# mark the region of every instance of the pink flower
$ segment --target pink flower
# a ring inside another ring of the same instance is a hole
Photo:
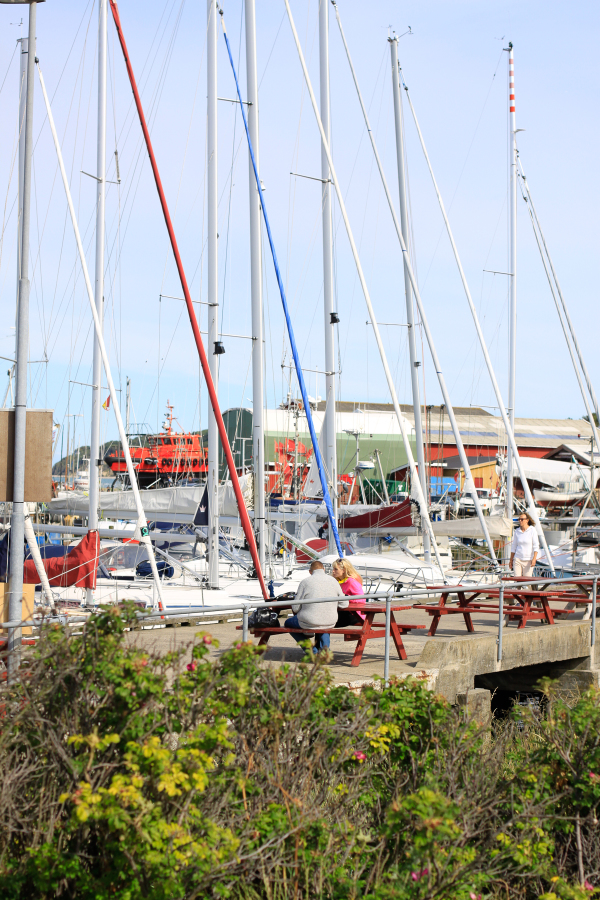
[[[597,780],[599,776],[594,773],[590,771],[589,774],[590,779],[595,780]]]
[[[586,879],[584,883],[584,888],[589,891],[594,891],[594,888],[592,884]]]
[[[474,892],[470,892],[469,895],[470,900],[481,900],[482,895],[480,894],[475,894]]]
[[[210,635],[204,635],[203,640],[206,645],[210,645],[212,642],[212,636]]]
[[[363,762],[367,758],[365,753],[361,751],[355,751],[353,754],[353,758],[360,762]]]
[[[240,649],[243,647],[243,643],[238,643],[235,645],[235,649],[239,650]]]
[[[186,668],[187,670],[191,672],[195,671],[196,667],[196,663],[197,662],[193,661],[187,665]]]
[[[415,871],[411,872],[411,879],[415,882],[419,881],[421,878],[428,875],[428,868],[426,868],[418,872]]]

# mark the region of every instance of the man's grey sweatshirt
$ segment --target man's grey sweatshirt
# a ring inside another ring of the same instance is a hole
[[[336,579],[321,570],[317,571],[300,582],[292,608],[293,612],[297,614],[300,627],[311,628],[323,628],[334,627],[337,621],[338,609],[348,607],[348,601],[344,599],[337,602],[302,604],[298,602],[306,599],[332,597],[344,597],[342,590]]]

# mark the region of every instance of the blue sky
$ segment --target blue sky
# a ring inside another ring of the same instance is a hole
[[[507,380],[507,278],[483,273],[484,269],[507,271],[507,41],[514,41],[519,150],[592,377],[597,381],[598,179],[597,168],[598,6],[590,3],[524,2],[418,2],[368,4],[339,0],[340,13],[390,185],[397,196],[388,29],[414,32],[400,40],[400,58],[503,390]],[[158,295],[181,293],[115,32],[109,21],[108,178],[115,181],[114,150],[119,154],[121,186],[110,185],[107,201],[106,333],[116,380],[124,391],[126,375],[131,378],[135,419],[156,429],[169,399],[184,429],[206,421],[206,396],[199,380],[197,356],[182,303]],[[320,197],[318,183],[292,177],[289,172],[320,175],[319,138],[282,1],[257,2],[261,171],[267,204],[304,366],[323,368]],[[206,4],[191,0],[122,0],[120,11],[194,299],[205,299],[206,273],[202,252],[205,240]],[[30,366],[31,405],[54,409],[57,423],[74,416],[77,443],[88,441],[90,389],[73,382],[91,382],[91,321],[39,87],[36,83],[30,359],[50,361]],[[38,52],[52,103],[92,272],[95,182],[80,171],[95,172],[97,5],[55,0],[38,6]],[[414,254],[423,298],[454,405],[496,405],[412,122],[405,110]],[[384,322],[405,322],[400,252],[374,164],[334,16],[331,9],[331,78],[334,158],[377,316]],[[517,416],[578,418],[584,410],[522,200],[518,212],[518,367]],[[219,102],[219,289],[224,332],[250,335],[247,156],[239,110],[231,103]],[[13,164],[17,124],[19,8],[0,5],[0,114],[4,139],[0,144],[0,204],[4,210],[0,271],[0,355],[12,357],[16,266],[16,171]],[[389,398],[344,229],[336,209],[336,300],[340,320],[341,395],[345,399],[385,401]],[[264,246],[267,404],[279,404],[287,389],[289,353],[271,260]],[[219,393],[222,407],[251,404],[250,341],[224,337]],[[318,86],[318,0],[294,0],[292,7],[315,90]],[[401,401],[410,401],[405,328],[385,328],[385,341]],[[242,2],[224,3],[228,34],[245,84]],[[219,33],[219,97],[233,97],[235,89],[224,43]],[[426,346],[423,367],[427,403],[441,398]],[[112,413],[103,413],[103,436],[117,434]],[[325,388],[310,376],[309,392],[323,394]]]

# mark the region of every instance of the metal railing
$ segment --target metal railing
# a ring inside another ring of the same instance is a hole
[[[499,599],[497,649],[497,660],[501,663],[503,654],[504,608],[504,596],[506,588],[517,587],[526,591],[535,585],[548,584],[592,584],[590,639],[590,648],[595,647],[596,631],[597,590],[600,574],[592,577],[566,578],[536,578],[529,582],[511,581],[502,581],[489,585],[478,585],[470,586],[465,584],[432,586],[402,593],[395,591],[392,585],[389,591],[352,596],[351,600],[382,600],[385,604],[384,674],[384,684],[389,685],[391,614],[392,604],[400,604],[407,600],[417,600],[427,598],[431,595],[437,595],[479,591],[484,593],[486,588],[499,589]],[[293,599],[279,600],[275,599],[258,603],[256,599],[242,599],[223,604],[199,607],[195,615],[189,607],[175,607],[162,611],[152,610],[147,612],[137,611],[135,616],[139,622],[165,624],[169,619],[182,618],[205,618],[217,613],[242,613],[242,638],[245,643],[249,637],[249,615],[251,611],[260,608],[279,609],[290,608],[292,604],[301,606],[322,603],[340,603],[341,597],[303,598],[297,605]],[[62,624],[78,625],[87,622],[90,616],[69,616],[57,614],[41,620],[11,621],[0,623],[0,628],[4,629],[28,626],[39,627],[46,621],[62,620]],[[574,598],[583,599],[582,595],[574,594]]]

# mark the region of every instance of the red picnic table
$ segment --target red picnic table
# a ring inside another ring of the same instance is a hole
[[[573,600],[573,592],[525,589],[519,587],[513,588],[506,585],[504,592],[503,614],[507,616],[509,622],[514,619],[519,621],[518,629],[524,628],[528,620],[543,620],[552,626],[555,613],[568,614],[573,611],[568,609],[552,610],[550,601]],[[475,630],[472,621],[471,614],[476,613],[499,615],[499,605],[482,602],[478,598],[493,600],[499,598],[500,588],[486,588],[470,589],[457,586],[455,592],[459,601],[457,606],[447,607],[447,599],[450,593],[443,593],[437,605],[423,604],[417,605],[413,608],[427,611],[432,618],[429,635],[435,635],[441,616],[451,614],[463,614],[467,631],[473,633]],[[542,606],[533,606],[537,602]]]
[[[344,641],[356,641],[356,646],[351,664],[352,668],[359,665],[368,639],[385,638],[385,621],[386,603],[356,601],[346,609],[364,614],[364,619],[361,625],[349,626],[338,628],[312,628],[292,629],[279,626],[256,626],[250,628],[251,633],[260,637],[259,646],[266,645],[270,637],[274,635],[299,633],[304,634],[344,634]],[[390,633],[400,659],[404,661],[407,657],[401,636],[415,629],[425,629],[426,625],[404,624],[396,621],[395,612],[412,609],[412,606],[392,603],[390,607]],[[384,622],[374,621],[378,615],[383,615]]]

